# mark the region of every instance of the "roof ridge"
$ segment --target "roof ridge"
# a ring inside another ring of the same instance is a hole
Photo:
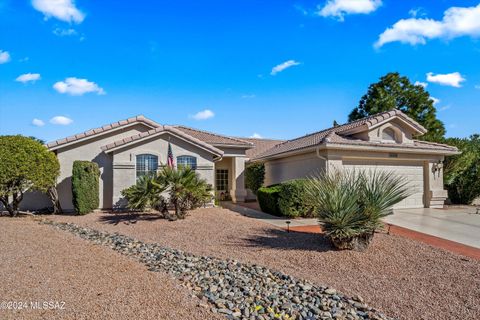
[[[153,127],[157,127],[162,126],[154,121],[141,114],[135,116],[109,123],[95,128],[91,128],[80,133],[68,136],[64,138],[51,141],[46,143],[47,148],[51,148],[59,146],[85,138],[117,128],[134,123],[138,121],[143,122]]]
[[[253,144],[249,142],[232,136],[223,135],[215,133],[208,131],[190,127],[182,125],[172,125],[172,127],[178,127],[183,128],[194,131],[204,133],[213,135],[218,137],[227,138],[243,143],[250,145]]]

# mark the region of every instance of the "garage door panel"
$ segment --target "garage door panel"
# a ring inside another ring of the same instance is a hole
[[[378,170],[390,172],[399,176],[405,177],[407,181],[407,188],[412,194],[407,198],[393,207],[396,208],[424,208],[423,200],[424,186],[423,167],[423,163],[419,162],[402,162],[380,161],[356,160],[343,160],[343,165],[345,169],[356,170]]]

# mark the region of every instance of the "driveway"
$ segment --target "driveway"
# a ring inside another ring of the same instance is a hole
[[[480,248],[480,214],[475,214],[475,208],[461,208],[435,209],[426,208],[422,209],[401,209],[395,210],[394,214],[385,218],[384,221],[391,224],[430,235],[449,240],[473,247]]]

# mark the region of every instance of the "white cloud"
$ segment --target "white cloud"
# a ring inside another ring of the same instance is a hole
[[[263,138],[260,134],[256,133],[253,133],[250,137],[250,138],[259,139]]]
[[[432,72],[428,72],[426,76],[427,76],[427,81],[434,83],[440,84],[440,85],[456,87],[461,87],[461,82],[463,82],[466,80],[459,72],[455,72],[447,74],[433,74]]]
[[[442,20],[437,20],[422,18],[416,18],[402,19],[398,21],[391,27],[386,29],[379,37],[374,45],[377,49],[387,43],[394,42],[406,43],[412,45],[421,44],[425,44],[427,40],[438,38],[447,39],[452,39],[458,37],[465,36],[476,37],[480,36],[480,4],[475,7],[469,7],[465,8],[459,7],[452,7],[446,10]]]
[[[323,7],[319,6],[319,10],[317,14],[323,17],[335,17],[340,21],[344,21],[344,16],[350,14],[368,14],[378,9],[382,4],[382,0],[328,0]]]
[[[32,125],[39,127],[41,127],[45,125],[45,122],[44,121],[40,119],[34,118],[32,121]]]
[[[38,11],[42,12],[45,16],[47,18],[53,17],[63,21],[71,23],[71,22],[80,23],[84,20],[85,14],[75,7],[75,0],[32,0],[32,6]]]
[[[294,60],[288,60],[272,68],[271,73],[270,73],[272,76],[275,75],[280,72],[284,71],[284,70],[293,66],[299,65],[300,63]]]
[[[424,87],[422,88],[426,88],[428,85],[428,83],[419,81],[417,81],[413,84],[416,85],[418,85]]]
[[[34,82],[41,79],[41,78],[40,74],[36,73],[28,73],[18,76],[15,80],[15,81],[25,83],[30,82]]]
[[[440,99],[436,98],[431,96],[430,99],[431,101],[432,99],[433,105],[434,105],[438,104],[440,101]]]
[[[0,50],[0,64],[3,64],[9,62],[11,59],[9,52],[7,51]]]
[[[193,119],[198,120],[204,120],[212,118],[215,116],[214,112],[208,109],[205,109],[205,110],[198,112],[194,115],[192,117]]]
[[[58,92],[64,94],[68,94],[77,96],[82,95],[86,93],[95,92],[100,95],[106,94],[103,88],[99,87],[96,83],[89,81],[86,79],[81,79],[73,77],[69,77],[62,81],[56,82],[52,87]]]
[[[63,116],[56,116],[50,119],[50,123],[57,125],[68,125],[72,123],[73,121],[73,120],[67,117]]]
[[[444,111],[451,108],[451,106],[449,105],[445,106],[444,106],[440,108],[439,107],[439,111]]]
[[[254,94],[245,94],[240,97],[243,99],[252,99],[256,97],[256,95]]]
[[[426,14],[424,8],[420,7],[417,8],[413,8],[408,11],[409,15],[414,18],[427,15]]]
[[[55,28],[53,31],[54,34],[60,37],[69,36],[73,36],[78,34],[76,30],[72,28],[65,29],[61,28]]]

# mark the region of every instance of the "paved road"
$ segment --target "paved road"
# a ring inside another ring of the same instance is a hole
[[[480,248],[480,214],[475,214],[475,209],[471,208],[439,209],[403,209],[395,210],[394,214],[383,219],[388,223],[413,230],[460,243],[474,247]]]

